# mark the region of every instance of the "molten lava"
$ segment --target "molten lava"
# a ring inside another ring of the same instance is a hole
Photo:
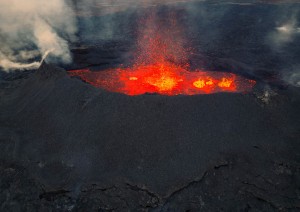
[[[184,95],[209,94],[219,92],[247,92],[251,90],[255,84],[255,81],[249,80],[239,76],[230,73],[212,72],[198,70],[190,71],[188,61],[190,51],[182,34],[183,32],[176,21],[176,17],[171,13],[161,21],[155,13],[150,14],[140,25],[137,42],[137,49],[135,53],[135,59],[133,67],[120,68],[94,72],[87,69],[69,71],[70,76],[79,76],[85,81],[97,87],[113,92],[123,93],[129,95],[139,95],[149,93],[155,93],[165,95]]]
[[[107,91],[122,93],[129,95],[139,95],[147,93],[155,93],[165,95],[184,95],[209,94],[219,92],[249,92],[255,84],[255,81],[251,80],[229,73],[201,71],[197,70],[192,72],[170,63],[168,64],[157,64],[141,66],[136,66],[132,68],[121,68],[95,72],[91,71],[87,69],[70,71],[69,74],[72,76],[79,76],[85,81],[97,87],[106,89]]]

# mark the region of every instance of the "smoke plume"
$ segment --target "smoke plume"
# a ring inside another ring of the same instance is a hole
[[[293,16],[292,18],[281,25],[275,28],[273,32],[270,34],[270,38],[273,46],[271,46],[277,49],[278,49],[282,48],[285,44],[289,44],[289,43],[293,42],[296,37],[296,36],[300,34],[300,27],[298,27],[297,19],[296,16]]]
[[[5,0],[0,0],[0,37],[1,41],[0,52],[0,65],[5,71],[16,69],[33,69],[38,67],[43,56],[45,56],[47,52],[51,50],[51,53],[47,59],[55,62],[66,63],[70,63],[72,60],[68,41],[73,41],[76,39],[75,34],[77,29],[76,26],[76,19],[74,11],[66,1],[62,0],[53,0],[49,1],[43,0],[28,0],[24,1],[14,0],[9,1]]]
[[[300,67],[299,60],[293,60],[289,58],[294,58],[299,53],[295,47],[299,46],[300,31],[299,18],[300,13],[298,7],[292,8],[288,7],[283,10],[277,18],[277,26],[273,30],[268,36],[268,42],[272,50],[278,54],[286,63],[285,67],[281,71],[282,79],[287,83],[294,86],[300,87]]]

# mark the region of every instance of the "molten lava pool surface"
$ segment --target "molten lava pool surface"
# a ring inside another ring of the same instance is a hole
[[[159,64],[135,66],[131,68],[120,68],[101,71],[90,71],[89,69],[73,70],[68,72],[70,76],[79,76],[84,81],[94,86],[113,92],[123,93],[127,95],[139,95],[149,93],[154,93],[164,95],[185,95],[210,94],[220,92],[241,92],[245,93],[251,91],[256,82],[231,73],[213,72],[197,70],[193,71],[189,71],[185,68],[171,63],[157,63]]]

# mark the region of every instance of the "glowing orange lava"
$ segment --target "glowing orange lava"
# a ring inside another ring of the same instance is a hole
[[[168,64],[158,64],[139,66],[132,68],[121,68],[94,72],[87,69],[70,71],[69,74],[72,76],[79,76],[85,81],[97,87],[103,88],[109,91],[114,92],[123,93],[129,95],[139,95],[147,93],[155,93],[165,95],[185,95],[208,94],[219,92],[247,92],[251,91],[256,82],[230,73],[212,72],[196,70],[192,72],[170,63]]]
[[[256,82],[230,73],[211,72],[200,70],[190,71],[188,61],[190,51],[186,44],[186,39],[182,36],[183,31],[177,22],[173,14],[169,14],[169,18],[164,19],[165,24],[161,27],[156,13],[151,13],[140,25],[137,42],[138,47],[135,53],[135,57],[134,66],[127,68],[120,68],[94,72],[87,69],[69,71],[69,75],[74,76],[79,76],[85,81],[97,87],[113,92],[123,93],[129,95],[139,95],[149,93],[155,93],[165,95],[184,95],[209,94],[219,92],[246,92],[251,91]]]

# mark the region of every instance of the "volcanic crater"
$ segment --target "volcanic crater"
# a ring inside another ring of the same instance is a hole
[[[3,211],[186,211],[298,211],[300,207],[300,160],[299,155],[300,121],[300,88],[289,84],[281,78],[282,74],[279,70],[288,63],[296,64],[299,45],[290,45],[275,54],[265,42],[265,33],[274,28],[273,18],[283,5],[275,3],[232,4],[227,1],[212,2],[184,2],[173,5],[121,11],[88,17],[78,11],[80,30],[78,43],[73,44],[74,63],[60,67],[44,61],[38,70],[7,73],[1,71],[0,92],[0,174],[0,206]],[[108,39],[96,30],[105,30],[105,20],[118,19],[114,39]],[[85,23],[89,19],[94,19],[97,24],[93,34]],[[286,8],[299,7],[298,4],[289,3]]]

